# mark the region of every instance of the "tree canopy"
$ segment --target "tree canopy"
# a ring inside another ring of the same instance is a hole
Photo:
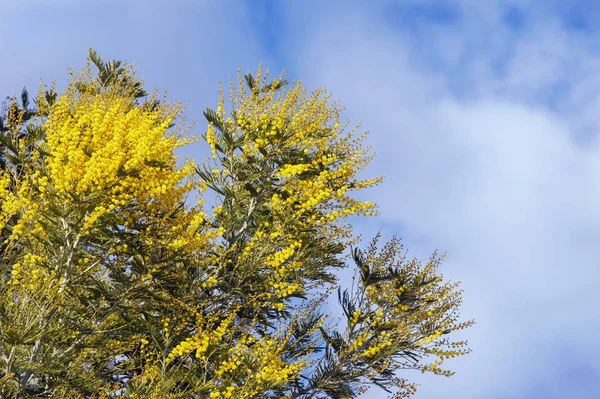
[[[310,92],[299,82],[286,82],[282,75],[272,80],[260,67],[255,74],[238,75],[231,85],[228,111],[220,88],[216,110],[206,109],[207,128],[203,135],[191,134],[180,104],[146,91],[130,66],[116,61],[106,63],[91,49],[85,69],[72,75],[65,90],[58,95],[53,87],[41,85],[31,108],[26,90],[20,98],[7,99],[0,121],[0,398],[21,398],[354,398],[375,384],[396,397],[410,396],[417,387],[399,373],[410,368],[448,376],[452,372],[440,368],[444,359],[468,353],[466,342],[449,340],[448,334],[472,325],[459,319],[461,290],[437,272],[443,257],[435,254],[425,263],[407,257],[397,237],[380,246],[378,234],[363,250],[346,217],[378,214],[374,202],[356,200],[351,194],[380,183],[381,177],[361,179],[359,175],[372,156],[357,128],[351,129],[339,119],[342,109],[323,88]],[[205,139],[211,153],[203,163],[177,159],[174,150]],[[337,295],[343,320],[333,319],[324,304],[330,295]],[[356,271],[352,287],[339,287],[337,275],[344,268]],[[205,206],[206,195],[214,195],[215,206]]]

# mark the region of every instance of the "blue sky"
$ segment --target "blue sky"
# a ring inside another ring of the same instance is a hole
[[[408,372],[404,375],[423,383],[415,398],[595,398],[600,390],[599,302],[596,287],[600,276],[597,251],[600,235],[600,3],[594,0],[495,0],[263,1],[136,1],[0,0],[0,95],[18,94],[25,84],[33,92],[40,78],[49,81],[56,76],[59,88],[66,83],[66,68],[80,68],[91,45],[105,58],[132,61],[149,88],[169,89],[169,98],[187,103],[187,117],[202,121],[202,109],[216,105],[217,81],[229,82],[239,64],[243,70],[255,70],[261,61],[277,75],[286,68],[288,79],[300,79],[311,88],[326,86],[347,108],[346,116],[372,133],[367,140],[377,154],[367,173],[385,175],[385,183],[360,196],[380,203],[381,216],[356,220],[357,232],[369,237],[381,229],[385,239],[398,232],[412,255],[425,260],[436,248],[449,253],[441,271],[450,279],[464,281],[464,319],[476,318],[478,324],[464,334],[475,352],[450,363],[457,375],[447,378]],[[196,149],[188,154],[201,161],[205,154]],[[385,397],[373,390],[365,398]]]

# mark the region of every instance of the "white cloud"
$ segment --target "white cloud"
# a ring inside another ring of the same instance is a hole
[[[446,28],[453,42],[443,60],[456,60],[456,52],[470,52],[471,59],[463,60],[464,75],[431,65],[420,69],[418,45],[437,47],[438,37],[428,36],[431,42],[411,42],[410,34],[395,31],[370,18],[379,11],[358,6],[319,30],[295,28],[304,39],[294,50],[298,55],[298,74],[317,84],[325,84],[348,108],[352,120],[362,120],[377,155],[370,171],[387,175],[383,185],[369,193],[381,206],[381,221],[396,223],[411,252],[424,259],[436,246],[449,252],[443,271],[446,276],[464,281],[465,297],[464,316],[477,319],[478,325],[462,335],[470,340],[475,353],[453,362],[458,373],[450,379],[414,376],[424,383],[417,397],[506,398],[534,397],[541,392],[539,386],[549,386],[546,397],[574,397],[567,382],[556,383],[573,364],[600,372],[595,363],[600,347],[586,332],[596,331],[600,323],[595,286],[600,274],[595,254],[600,231],[600,152],[593,141],[584,147],[574,139],[580,134],[577,107],[596,95],[582,83],[598,81],[589,68],[567,69],[577,61],[594,66],[599,60],[575,43],[574,36],[551,21],[518,39],[510,36],[492,14],[482,19],[497,26],[496,36],[513,39],[510,43],[490,42],[491,49],[476,49],[473,36],[456,37],[451,28]],[[563,79],[576,88],[558,100],[558,112],[551,107],[544,90]],[[472,20],[479,15],[471,10],[459,30],[472,36],[483,22]],[[506,53],[505,66],[498,72],[493,64],[500,49]],[[378,219],[361,224],[365,232],[377,231]],[[452,78],[468,83],[457,97]],[[590,397],[590,378],[578,397]],[[598,123],[588,116],[586,123],[597,131]],[[322,20],[332,20],[332,14],[325,14]]]

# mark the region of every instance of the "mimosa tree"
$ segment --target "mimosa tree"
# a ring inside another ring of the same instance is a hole
[[[426,264],[407,259],[397,238],[378,246],[379,235],[363,251],[346,218],[351,215],[376,215],[375,203],[356,200],[351,193],[380,183],[381,178],[359,179],[359,173],[372,157],[359,134],[340,120],[341,109],[322,88],[309,93],[299,82],[287,83],[282,76],[270,80],[261,68],[232,82],[228,110],[221,90],[216,110],[203,112],[209,124],[201,137],[190,134],[180,105],[146,93],[130,67],[117,62],[105,63],[91,50],[86,69],[72,76],[63,94],[42,85],[30,110],[27,96],[9,101],[1,121],[0,145],[0,398],[355,398],[374,384],[399,397],[412,395],[415,388],[400,372],[407,368],[450,375],[440,367],[444,359],[467,353],[465,342],[448,340],[447,335],[472,323],[459,321],[460,290],[436,272],[442,259],[435,254]],[[190,159],[178,160],[174,151],[203,138],[212,152],[201,166]],[[332,320],[324,304],[330,294],[337,295],[344,317]],[[348,267],[356,271],[353,287],[338,287],[337,274]],[[217,204],[207,208],[202,198],[213,193]]]

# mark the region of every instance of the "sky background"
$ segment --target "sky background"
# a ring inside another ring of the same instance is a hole
[[[138,1],[0,0],[0,96],[18,94],[25,85],[34,94],[40,78],[49,81],[56,77],[59,89],[67,83],[66,69],[83,67],[89,46],[105,58],[132,61],[149,88],[169,89],[169,98],[187,103],[187,118],[202,121],[202,109],[216,106],[218,80],[227,84],[238,68],[255,71],[260,61],[276,75],[286,68],[288,80],[300,79],[311,89],[324,85],[347,109],[345,116],[371,133],[367,140],[377,154],[366,174],[386,176],[383,184],[359,196],[379,203],[381,214],[375,218],[355,219],[356,231],[368,238],[380,230],[385,240],[398,233],[411,255],[426,261],[436,248],[448,254],[441,271],[448,279],[463,281],[464,296],[463,317],[478,323],[460,336],[469,339],[473,354],[447,362],[457,373],[451,378],[408,372],[402,375],[423,384],[414,398],[597,398],[600,391],[600,303],[597,292],[600,231],[600,3],[596,0],[499,0],[245,1]],[[385,398],[381,392],[372,390],[364,398]],[[188,152],[201,162],[205,151]],[[205,124],[199,123],[194,131],[202,132]]]

